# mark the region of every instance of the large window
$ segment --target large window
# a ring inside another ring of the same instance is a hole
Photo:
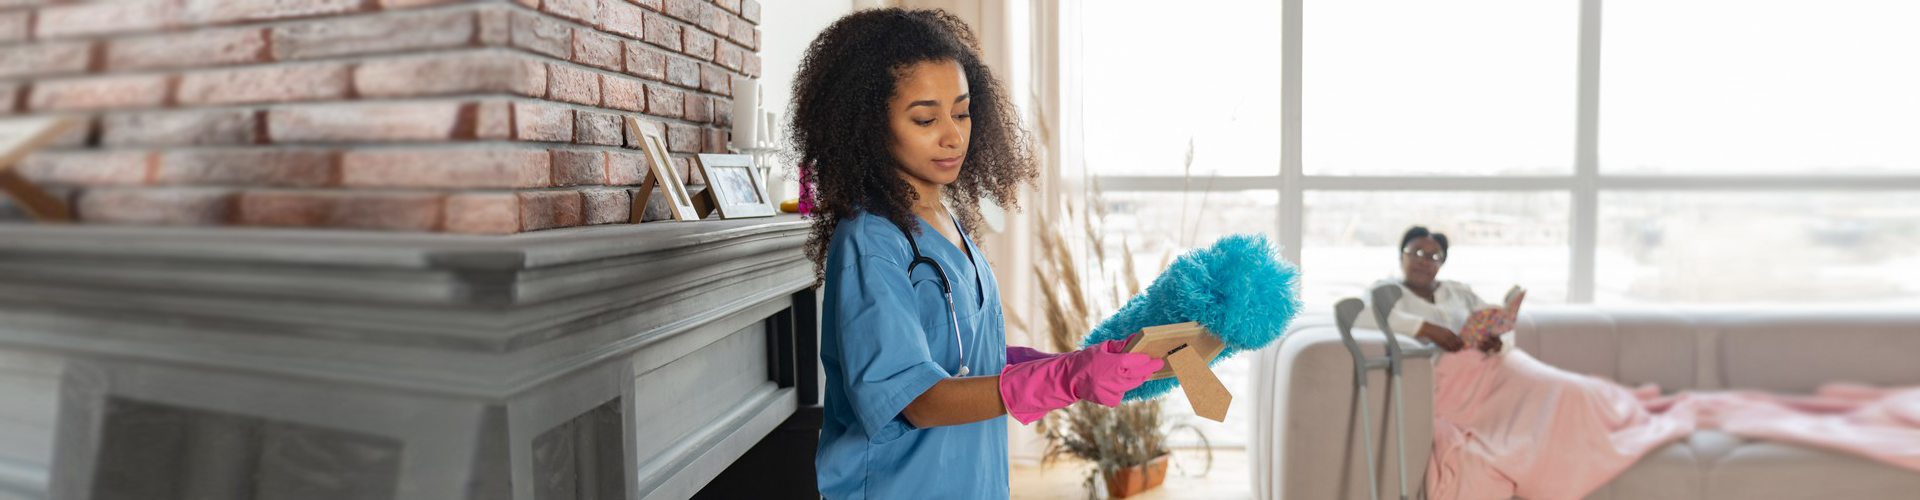
[[[1530,288],[1529,303],[1754,304],[1758,303],[1920,305],[1920,229],[1920,91],[1920,3],[1898,0],[1781,1],[1763,0],[1324,0],[1156,2],[1082,2],[1076,85],[1065,90],[1078,113],[1076,137],[1089,183],[1106,192],[1107,263],[1123,258],[1113,237],[1123,238],[1143,279],[1150,278],[1167,255],[1233,232],[1268,232],[1302,266],[1308,313],[1328,312],[1332,303],[1397,272],[1399,235],[1415,223],[1451,234],[1454,250],[1441,278],[1463,281],[1489,297],[1516,283]],[[1212,431],[1237,444],[1243,430]]]

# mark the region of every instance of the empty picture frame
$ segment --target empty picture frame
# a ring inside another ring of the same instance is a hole
[[[764,183],[758,170],[753,166],[751,155],[729,154],[699,154],[698,160],[714,204],[723,219],[772,216],[777,212],[764,187]]]
[[[629,116],[626,121],[650,166],[650,175],[635,197],[630,223],[640,223],[651,195],[651,188],[657,187],[666,196],[674,221],[693,221],[701,218],[687,192],[684,181],[674,168],[666,146],[666,141],[656,126]]]

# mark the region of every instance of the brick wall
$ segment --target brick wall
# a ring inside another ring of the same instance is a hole
[[[502,233],[627,221],[633,190],[648,175],[644,158],[621,120],[638,115],[664,130],[678,170],[690,184],[704,184],[692,167],[691,154],[727,151],[733,75],[759,76],[760,5],[750,0],[0,0],[0,117],[65,113],[85,117],[86,125],[18,165],[21,174],[67,200],[86,223],[333,227],[427,232]]]

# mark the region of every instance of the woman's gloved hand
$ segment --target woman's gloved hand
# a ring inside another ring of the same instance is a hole
[[[1025,424],[1038,420],[1048,412],[1084,400],[1111,407],[1120,403],[1126,391],[1136,388],[1164,365],[1163,361],[1144,354],[1124,353],[1126,340],[1113,340],[1079,350],[1013,364],[1006,367],[999,377],[999,390],[1011,416]]]

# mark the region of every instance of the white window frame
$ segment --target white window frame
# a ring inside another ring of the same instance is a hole
[[[1594,301],[1599,194],[1610,191],[1755,192],[1797,192],[1838,191],[1853,192],[1920,191],[1920,175],[1776,175],[1754,176],[1703,175],[1602,175],[1598,162],[1600,56],[1603,0],[1579,0],[1574,161],[1571,175],[1527,176],[1380,176],[1306,175],[1302,161],[1302,33],[1304,0],[1283,0],[1281,16],[1281,110],[1280,163],[1277,175],[1214,177],[1211,184],[1233,186],[1235,190],[1273,190],[1279,194],[1277,236],[1289,261],[1300,262],[1305,230],[1304,195],[1310,191],[1353,192],[1405,191],[1489,191],[1569,193],[1571,200],[1569,250],[1568,303],[1585,304]],[[1086,173],[1105,192],[1181,192],[1191,190],[1193,184],[1183,177],[1155,176],[1103,176]],[[1077,101],[1081,92],[1072,92],[1067,99]]]

